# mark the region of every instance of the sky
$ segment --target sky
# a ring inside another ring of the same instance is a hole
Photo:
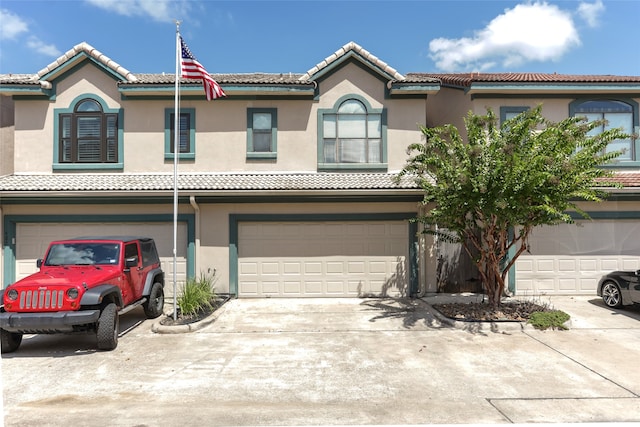
[[[450,0],[377,1],[373,0],[220,1],[214,0],[0,0],[0,74],[35,74],[81,42],[86,42],[129,71],[135,73],[175,73],[176,20],[180,21],[180,33],[195,56],[210,73],[304,73],[352,40],[402,74],[410,72],[439,73],[466,72],[534,72],[538,73],[640,75],[640,0],[566,0],[562,1]]]

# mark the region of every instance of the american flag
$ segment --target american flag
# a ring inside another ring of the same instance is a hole
[[[205,92],[208,100],[215,99],[226,95],[220,86],[193,55],[189,48],[180,36],[181,48],[181,67],[182,77],[190,79],[202,79]]]

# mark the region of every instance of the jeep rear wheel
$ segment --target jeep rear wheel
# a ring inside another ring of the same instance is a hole
[[[143,305],[144,311],[147,318],[155,318],[159,317],[162,313],[164,306],[164,293],[163,288],[161,283],[156,282],[153,285],[150,293],[147,300]]]
[[[109,303],[103,309],[98,320],[96,332],[98,349],[103,350],[112,350],[117,347],[118,339],[119,317],[117,311],[116,303]]]
[[[22,333],[10,332],[0,328],[1,353],[8,353],[13,352],[18,349],[21,343],[23,335]]]

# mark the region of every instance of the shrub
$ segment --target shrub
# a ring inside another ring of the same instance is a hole
[[[549,328],[566,330],[568,328],[563,324],[570,319],[570,315],[560,310],[550,310],[548,311],[539,311],[531,313],[530,317],[528,322],[534,326],[534,328],[544,330]]]
[[[201,311],[213,308],[212,302],[216,297],[214,283],[215,285],[215,274],[207,274],[201,273],[199,278],[189,278],[182,288],[182,292],[176,301],[182,315],[194,315]]]

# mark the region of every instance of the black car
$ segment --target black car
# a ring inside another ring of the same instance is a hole
[[[606,274],[600,279],[597,290],[597,295],[602,297],[605,304],[610,307],[615,308],[636,303],[640,303],[640,270],[634,271],[616,271]]]

